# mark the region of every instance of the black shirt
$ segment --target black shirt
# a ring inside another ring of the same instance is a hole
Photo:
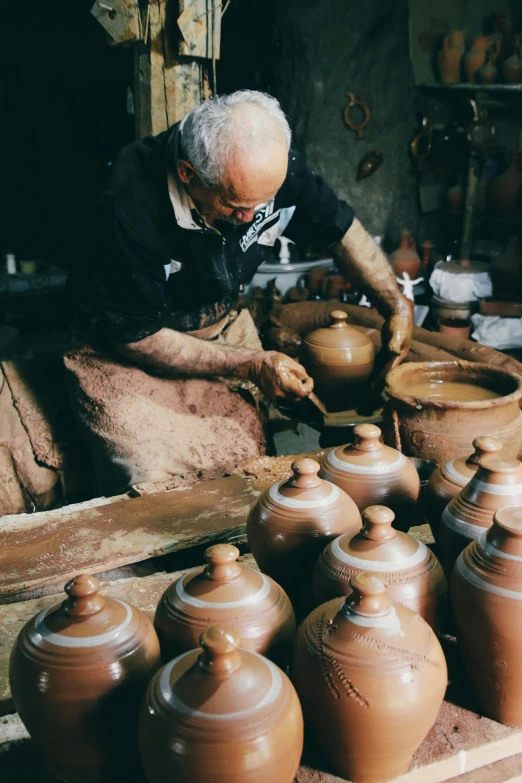
[[[353,210],[307,167],[301,155],[294,150],[290,150],[287,176],[275,199],[256,213],[251,223],[236,226],[220,222],[211,228],[205,225],[175,174],[167,174],[166,143],[169,133],[179,133],[179,124],[156,136],[144,138],[123,148],[112,167],[108,184],[101,196],[94,224],[86,237],[85,260],[71,275],[69,287],[72,301],[71,322],[74,331],[90,342],[110,339],[121,343],[136,342],[166,327],[181,331],[196,330],[217,322],[233,308],[242,285],[248,284],[262,262],[271,255],[269,248],[282,233],[293,240],[325,248],[343,237],[353,221]]]

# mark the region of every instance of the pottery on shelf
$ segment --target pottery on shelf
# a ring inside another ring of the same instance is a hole
[[[456,457],[469,456],[474,438],[486,434],[496,438],[503,444],[503,455],[516,458],[522,445],[522,414],[519,406],[522,395],[522,378],[517,374],[507,372],[483,363],[454,360],[446,362],[409,362],[396,367],[387,374],[385,391],[388,398],[383,413],[383,431],[385,441],[412,457],[431,460],[440,464]]]
[[[367,571],[378,572],[386,585],[389,599],[403,604],[419,614],[434,630],[438,629],[441,604],[447,592],[446,580],[441,566],[434,554],[424,543],[392,527],[395,514],[386,506],[370,506],[363,511],[363,528],[356,534],[346,533],[337,538],[326,547],[318,559],[314,572],[314,597],[316,606],[334,598],[351,594],[350,580],[355,574]]]
[[[492,42],[489,36],[480,35],[474,37],[470,48],[463,57],[464,70],[467,81],[473,83],[477,83],[478,72],[485,64],[488,51],[492,47]]]
[[[417,278],[421,264],[420,259],[415,249],[415,243],[412,247],[412,239],[409,231],[404,229],[401,234],[401,240],[399,248],[390,254],[390,262],[393,270],[396,277],[402,278],[405,271],[412,280]]]
[[[506,507],[496,512],[492,527],[469,545],[458,557],[452,576],[451,595],[459,645],[465,669],[473,689],[486,716],[509,726],[522,726],[522,660],[520,653],[522,642],[522,508]]]
[[[484,84],[495,84],[497,81],[497,76],[498,70],[494,64],[495,62],[495,58],[493,50],[490,50],[487,55],[486,63],[479,69],[477,74],[479,83]]]
[[[517,40],[514,53],[503,62],[502,66],[502,70],[505,81],[509,84],[520,84],[522,81],[522,55],[519,36]]]
[[[152,680],[143,701],[138,728],[138,744],[147,783],[292,783],[298,768],[303,746],[303,720],[301,708],[295,690],[287,676],[269,660],[254,652],[240,648],[240,637],[235,629],[224,626],[210,626],[201,635],[201,647],[179,656],[162,668]]]
[[[351,577],[352,594],[347,598],[337,598],[316,608],[299,628],[293,655],[292,678],[301,702],[306,724],[319,743],[334,773],[340,777],[358,783],[380,783],[405,773],[411,765],[412,757],[435,721],[443,699],[447,681],[447,669],[443,652],[433,631],[420,616],[401,604],[391,602],[381,578],[371,572],[364,572]]]
[[[305,337],[303,343],[303,363],[313,379],[318,396],[326,402],[337,403],[342,407],[348,407],[346,403],[348,395],[357,393],[368,380],[373,368],[375,351],[371,339],[363,332],[347,323],[347,314],[341,310],[333,310],[330,315],[331,326],[314,330]]]
[[[269,577],[252,568],[237,562],[240,553],[236,546],[226,544],[216,544],[205,551],[206,566],[194,568],[177,579],[163,594],[157,606],[154,623],[160,642],[163,660],[167,660],[197,647],[201,633],[211,624],[232,624],[241,635],[241,646],[265,655],[285,667],[295,632],[295,617],[289,598],[281,587]]]
[[[314,459],[300,458],[292,465],[293,475],[289,480],[280,481],[262,493],[250,511],[247,521],[247,532],[249,548],[262,572],[272,577],[288,594],[298,618],[304,616],[313,608],[312,593],[312,574],[318,556],[328,543],[342,533],[359,531],[362,523],[359,511],[353,500],[339,487],[318,477],[319,465]]]
[[[461,82],[461,63],[465,50],[465,30],[452,30],[444,37],[442,49],[438,52],[437,59],[438,66],[441,82],[445,84],[455,84]]]
[[[522,182],[522,172],[520,166],[520,151],[515,151],[512,155],[510,165],[506,171],[491,182],[489,190],[488,199],[490,210],[496,215],[502,217],[515,217],[520,214],[520,197]]]
[[[415,511],[420,489],[420,480],[414,465],[403,454],[381,442],[381,431],[377,426],[370,424],[359,424],[354,429],[354,439],[352,443],[332,449],[325,453],[321,461],[320,476],[342,488],[355,502],[360,511],[371,505],[386,505],[395,513],[395,528],[405,531],[414,523]]]
[[[496,456],[488,456],[480,459],[476,473],[469,482],[450,502],[442,513],[439,534],[439,556],[448,579],[457,557],[469,543],[484,533],[492,525],[494,513],[504,507],[522,505],[522,465],[519,461]]]
[[[15,707],[42,756],[51,776],[68,783],[89,783],[131,773],[139,761],[132,742],[140,703],[149,681],[160,665],[159,642],[151,623],[144,613],[125,602],[99,595],[100,583],[94,576],[83,574],[66,583],[67,600],[43,610],[24,626],[15,642],[10,661],[10,685]]]
[[[467,485],[478,469],[479,460],[485,456],[497,454],[502,450],[502,444],[496,439],[486,436],[481,436],[473,440],[474,453],[467,457],[459,457],[448,461],[442,464],[433,472],[428,483],[426,503],[426,519],[430,526],[432,534],[436,542],[438,541],[441,516],[448,503]]]

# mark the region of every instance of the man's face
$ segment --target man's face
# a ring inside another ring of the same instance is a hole
[[[210,223],[216,220],[223,220],[238,225],[249,222],[253,219],[256,209],[272,200],[282,185],[286,176],[288,161],[288,153],[285,144],[273,144],[263,150],[257,150],[250,157],[245,154],[239,155],[230,162],[219,186],[210,189],[202,182],[189,162],[185,161],[178,161],[178,175],[205,220]]]

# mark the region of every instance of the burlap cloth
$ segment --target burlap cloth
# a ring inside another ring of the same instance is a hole
[[[93,473],[98,493],[108,495],[117,494],[137,483],[166,478],[193,471],[217,469],[232,470],[247,458],[265,453],[264,416],[251,395],[248,383],[225,379],[175,379],[153,374],[112,353],[105,353],[88,346],[68,350],[64,357],[68,384],[73,410],[89,449]],[[260,350],[261,345],[256,329],[248,310],[243,310],[213,339],[222,344]]]

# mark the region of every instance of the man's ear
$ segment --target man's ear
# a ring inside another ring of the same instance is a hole
[[[195,175],[195,171],[191,164],[187,161],[179,160],[176,165],[177,165],[177,171],[179,178],[183,184],[188,185],[193,179]]]

